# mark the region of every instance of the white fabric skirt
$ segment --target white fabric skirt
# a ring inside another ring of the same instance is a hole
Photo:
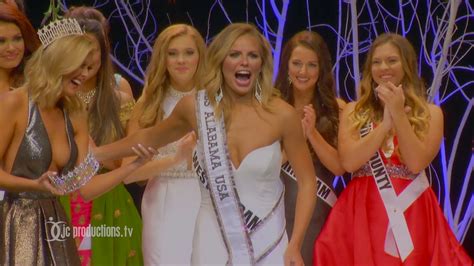
[[[144,193],[142,203],[142,218],[143,222],[142,245],[144,260],[144,265],[190,265],[195,224],[200,204],[201,197],[197,178],[172,178],[161,177],[150,179]]]

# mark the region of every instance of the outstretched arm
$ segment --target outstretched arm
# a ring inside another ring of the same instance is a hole
[[[170,117],[159,123],[149,128],[139,130],[133,134],[116,142],[96,148],[94,152],[99,161],[122,158],[124,157],[133,155],[131,147],[141,144],[144,146],[149,147],[158,148],[177,140],[195,128],[194,100],[194,96],[190,95],[191,96],[185,96],[176,106]]]
[[[107,192],[120,183],[131,173],[152,157],[153,153],[141,146],[131,148],[140,157],[136,160],[121,167],[103,174],[96,175],[91,178],[88,183],[79,189],[82,197],[86,200],[91,200]],[[78,165],[84,161],[89,151],[89,139],[88,130],[87,115],[84,111],[83,113],[77,113],[73,116],[71,116],[71,120],[73,123],[75,131],[75,140],[77,144],[79,152],[78,160],[75,165]]]
[[[195,133],[191,132],[181,139],[178,144],[178,149],[176,153],[172,155],[167,156],[151,161],[147,163],[135,171],[128,177],[124,180],[125,184],[146,180],[153,178],[158,177],[161,172],[165,171],[171,167],[176,165],[181,162],[185,161],[191,158],[193,149],[196,143]]]
[[[138,157],[137,159],[116,169],[103,174],[97,175],[93,177],[87,184],[80,188],[80,192],[82,197],[87,201],[92,200],[111,190],[114,187],[120,183],[131,173],[147,162],[152,158],[153,154],[143,146],[139,145],[137,148],[133,148],[136,153],[137,153]]]

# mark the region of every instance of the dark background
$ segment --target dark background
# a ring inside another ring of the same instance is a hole
[[[216,5],[217,1],[205,0],[170,1],[154,0],[149,7],[156,19],[156,28],[151,30],[143,29],[152,44],[158,32],[172,23],[186,23],[194,25],[208,41],[224,27],[229,23],[224,13]],[[462,133],[456,154],[451,187],[451,203],[455,209],[458,197],[465,178],[472,175],[472,169],[467,168],[473,155],[472,122],[472,110],[467,125]],[[117,12],[114,1],[72,1],[65,1],[68,7],[75,5],[100,5],[99,9],[108,17],[111,24],[111,40],[114,45],[114,54],[121,61],[127,61],[130,56],[125,38],[126,33]],[[462,115],[467,105],[465,97],[473,101],[472,85],[465,90],[468,95],[457,94],[441,105],[445,116],[445,138],[446,152],[449,156]],[[310,6],[309,10],[311,25],[323,24],[337,25],[339,20],[344,22],[349,19],[347,15],[347,7],[340,8],[339,1],[309,1]],[[262,20],[254,1],[246,0],[228,0],[221,2],[232,22],[248,22],[259,24]],[[283,39],[286,40],[297,32],[308,28],[308,22],[306,0],[290,1],[287,15]],[[27,12],[35,27],[39,27],[44,13],[47,9],[50,1],[26,0]],[[328,27],[312,27],[327,40],[334,62],[337,42],[334,33]],[[355,98],[354,82],[340,77],[340,84],[341,97],[348,101]],[[463,244],[473,258],[474,256],[474,226],[470,225],[470,230]],[[117,68],[131,83],[136,98],[140,95],[142,87],[140,81]],[[406,36],[419,51],[421,46],[420,32],[410,31]],[[360,40],[373,39],[374,35],[369,28],[369,25],[359,27],[359,36]],[[433,179],[432,186],[442,203],[446,193],[439,182]],[[421,73],[427,84],[431,83],[433,76],[428,66],[422,64]],[[473,55],[472,51],[459,63],[472,69]],[[384,7],[395,12],[398,7],[397,1],[383,1]],[[421,18],[428,15],[427,8],[420,4],[416,11]],[[441,161],[439,156],[433,161],[433,168],[441,175]],[[474,182],[472,178],[468,184],[468,200],[473,195]],[[472,76],[468,74],[459,75],[461,83],[472,80]],[[149,54],[145,53],[140,63],[144,69],[148,62]],[[342,77],[348,69],[342,67],[351,61],[340,62]],[[373,1],[364,2],[358,0],[358,8],[362,9],[365,4],[374,4]],[[366,12],[361,12],[360,21],[367,21],[369,16]],[[266,18],[270,24],[276,24],[276,18],[270,15]],[[214,4],[214,9],[208,27],[208,17],[209,11]],[[364,60],[364,49],[361,49],[360,65]],[[459,13],[466,12],[466,5],[461,5]],[[385,31],[381,24],[377,23],[376,27],[381,32]],[[445,77],[443,84],[449,86],[453,86]],[[466,28],[466,32],[474,32],[472,25]],[[130,65],[131,72],[138,73],[136,67]],[[141,1],[126,1],[138,5]],[[467,199],[463,206],[463,213],[467,207]],[[392,24],[391,31],[395,31],[396,26]],[[144,10],[136,9],[137,15]],[[282,1],[275,1],[279,7]],[[267,9],[271,9],[270,4],[267,3]],[[457,26],[463,29],[463,24]]]

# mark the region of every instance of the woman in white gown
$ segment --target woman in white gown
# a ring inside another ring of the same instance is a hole
[[[162,165],[168,160],[176,161],[177,142],[173,142],[159,149],[159,153],[155,160],[131,175],[127,182],[148,179],[142,202],[142,215],[143,223],[142,246],[145,265],[190,264],[194,228],[200,201],[200,193],[196,175],[186,160],[181,160],[166,170],[155,165]],[[198,83],[196,77],[200,77],[204,59],[204,42],[197,30],[190,26],[182,24],[177,24],[168,27],[160,33],[155,42],[151,61],[147,69],[145,87],[129,122],[127,134],[130,134],[140,129],[152,126],[159,123],[170,115],[176,104],[183,96],[193,94]]]
[[[314,170],[306,143],[302,137],[303,133],[299,117],[293,108],[278,97],[276,91],[272,86],[273,63],[269,44],[253,25],[235,23],[228,26],[216,36],[207,51],[207,63],[203,82],[205,90],[198,91],[197,96],[185,96],[176,106],[170,117],[157,125],[140,131],[118,142],[98,148],[94,152],[100,160],[120,157],[130,154],[129,149],[139,142],[147,146],[158,147],[177,140],[190,131],[198,133],[199,138],[197,155],[193,157],[193,164],[200,179],[202,200],[196,225],[192,259],[192,265],[209,264],[271,264],[304,265],[299,251],[315,202],[315,189]],[[285,236],[285,220],[282,201],[283,185],[279,177],[281,158],[281,144],[298,178],[298,196],[294,228],[289,243]]]

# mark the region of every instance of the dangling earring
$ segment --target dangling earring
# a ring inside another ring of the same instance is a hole
[[[219,104],[221,101],[223,97],[223,92],[221,87],[220,86],[216,93],[215,98],[216,103]]]
[[[263,102],[262,101],[262,90],[261,86],[259,82],[259,79],[257,79],[256,87],[255,92],[255,96],[259,103]]]
[[[292,81],[289,75],[288,74],[287,80],[288,78],[289,87],[293,86],[292,85]]]

